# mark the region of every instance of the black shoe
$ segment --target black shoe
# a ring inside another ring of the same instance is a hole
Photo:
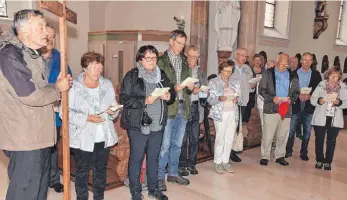
[[[167,177],[167,181],[172,183],[176,183],[180,185],[189,185],[190,183],[190,181],[188,179],[184,178],[183,177],[178,175],[179,176],[169,176]]]
[[[55,184],[49,187],[52,188],[55,190],[55,192],[60,193],[62,193],[64,191],[64,187],[63,184],[59,183]]]
[[[327,163],[324,163],[324,170],[330,171],[331,169],[331,164]]]
[[[260,165],[264,165],[264,166],[268,165],[268,160],[266,159],[261,159],[260,161]]]
[[[301,160],[306,161],[310,160],[308,159],[310,158],[306,155],[300,155]]]
[[[143,200],[144,198],[143,194],[141,193],[135,193],[131,195],[133,196],[132,197],[131,200]]]
[[[321,162],[317,162],[315,166],[316,169],[322,169],[323,165],[323,163]]]
[[[179,172],[180,176],[189,176],[189,171],[184,167],[180,168],[179,167]]]
[[[167,196],[163,194],[161,190],[157,189],[158,190],[149,190],[148,195],[149,198],[154,198],[158,200],[168,200],[168,197]]]
[[[237,153],[232,152],[230,156],[230,159],[234,162],[241,162],[241,159],[235,154]]]
[[[190,174],[194,175],[198,174],[198,170],[194,167],[196,166],[191,166],[193,167],[188,167],[187,170],[188,170]]]
[[[158,189],[161,191],[167,191],[167,187],[164,179],[159,179],[158,182]]]
[[[274,162],[281,164],[279,165],[286,166],[290,164],[282,157],[282,158],[275,159],[277,160]]]
[[[291,157],[292,155],[292,153],[286,153],[285,158]]]

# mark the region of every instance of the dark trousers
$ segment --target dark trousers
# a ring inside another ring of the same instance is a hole
[[[87,152],[79,149],[75,149],[76,171],[75,182],[75,186],[76,190],[77,200],[88,200],[88,184],[90,167],[92,166],[93,174],[93,200],[104,200],[104,193],[106,185],[106,172],[109,153],[109,148],[104,148],[105,142],[100,143],[94,143],[94,152]]]
[[[255,105],[255,93],[250,93],[249,96],[249,101],[242,114],[242,122],[248,123],[250,119],[251,115],[251,111],[252,109]]]
[[[326,126],[314,126],[315,134],[316,136],[315,141],[315,145],[316,161],[330,164],[332,163],[336,144],[336,139],[338,135],[340,129],[339,128],[331,127],[331,123],[332,119],[329,117],[327,117],[326,124]],[[327,135],[326,147],[325,158],[324,155],[324,149],[323,151],[324,145],[325,135]]]
[[[308,146],[310,138],[311,132],[311,128],[312,114],[302,114],[298,113],[300,114],[293,114],[291,119],[290,126],[289,136],[286,148],[286,153],[292,153],[295,139],[295,132],[297,128],[297,124],[302,120],[303,124],[303,137],[301,146],[300,155],[307,156],[308,152]]]
[[[7,191],[6,200],[47,200],[47,195],[49,178],[50,162],[50,148],[43,148],[43,149],[28,151],[3,151],[9,159],[8,170],[8,174],[10,182]]]
[[[191,114],[192,118],[187,122],[185,134],[182,145],[179,163],[179,167],[194,167],[196,163],[199,141],[200,128],[199,119],[200,118],[199,111],[199,105],[198,101],[192,103],[191,110]]]
[[[142,187],[140,181],[140,176],[142,161],[146,152],[147,174],[147,184],[149,190],[153,190],[157,189],[158,183],[158,171],[159,155],[161,148],[164,130],[161,130],[157,132],[152,132],[148,135],[144,135],[141,131],[129,129],[127,131],[129,137],[130,145],[130,155],[128,169],[128,174],[130,185],[130,191],[132,195],[138,194],[142,192]]]
[[[60,174],[58,164],[58,156],[59,148],[58,150],[59,141],[61,137],[61,127],[56,127],[57,135],[57,142],[55,146],[51,147],[51,162],[50,175],[49,186],[51,187],[55,185],[60,183]]]

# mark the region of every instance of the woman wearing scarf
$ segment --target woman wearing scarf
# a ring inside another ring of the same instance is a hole
[[[158,50],[153,46],[147,45],[141,47],[138,51],[136,57],[136,67],[126,74],[122,83],[120,94],[120,102],[125,106],[121,118],[121,124],[123,128],[127,130],[130,142],[130,155],[128,172],[130,192],[132,196],[132,200],[139,200],[143,199],[142,188],[140,181],[140,170],[145,153],[146,154],[148,182],[148,197],[163,200],[169,199],[158,189],[158,161],[160,152],[164,129],[167,119],[167,105],[172,104],[175,98],[175,94],[173,86],[170,82],[166,75],[156,64],[158,56]],[[170,90],[160,96],[151,96],[156,88],[164,88],[169,86]]]
[[[212,105],[212,108],[210,112],[210,116],[214,121],[216,132],[215,146],[214,157],[215,169],[217,173],[223,173],[223,170],[232,174],[233,170],[229,161],[230,155],[236,132],[237,125],[239,121],[239,112],[238,105],[241,105],[241,99],[238,98],[241,96],[241,90],[239,82],[230,78],[234,70],[235,64],[232,60],[221,62],[218,68],[219,73],[218,77],[212,79],[209,83],[210,88],[209,92],[210,94],[207,100],[210,105]]]
[[[336,144],[336,139],[340,130],[344,127],[343,109],[347,108],[347,86],[341,82],[342,74],[342,70],[338,67],[331,67],[325,74],[324,78],[325,80],[321,81],[313,93],[310,100],[312,105],[316,107],[313,115],[312,122],[313,127],[316,135],[315,142],[316,163],[315,168],[322,169],[323,165],[325,170],[331,170],[331,164],[333,160],[334,152]],[[324,145],[325,135],[327,135],[326,149],[325,156],[323,151]]]

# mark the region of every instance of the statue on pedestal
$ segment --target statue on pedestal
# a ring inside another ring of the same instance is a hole
[[[217,33],[218,43],[217,47],[217,51],[233,51],[232,47],[235,42],[237,38],[238,32],[238,25],[241,17],[240,4],[239,0],[230,0],[228,1],[220,1],[218,2],[217,11],[215,17],[215,29]]]
[[[181,19],[179,19],[176,17],[174,17],[175,22],[176,20],[176,24],[178,27],[178,29],[184,31],[185,27],[185,21],[181,16]]]

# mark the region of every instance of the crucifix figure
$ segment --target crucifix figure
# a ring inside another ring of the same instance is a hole
[[[65,0],[61,2],[55,1],[40,1],[40,7],[58,16],[59,16],[60,43],[61,59],[61,72],[65,77],[68,71],[67,62],[67,32],[66,19],[74,24],[77,24],[77,14],[71,10],[66,7],[66,2]],[[63,158],[63,174],[64,196],[64,200],[70,200],[70,157],[69,138],[69,134],[68,130],[69,126],[68,111],[68,91],[62,92],[62,104],[61,102],[62,110],[62,136]]]

